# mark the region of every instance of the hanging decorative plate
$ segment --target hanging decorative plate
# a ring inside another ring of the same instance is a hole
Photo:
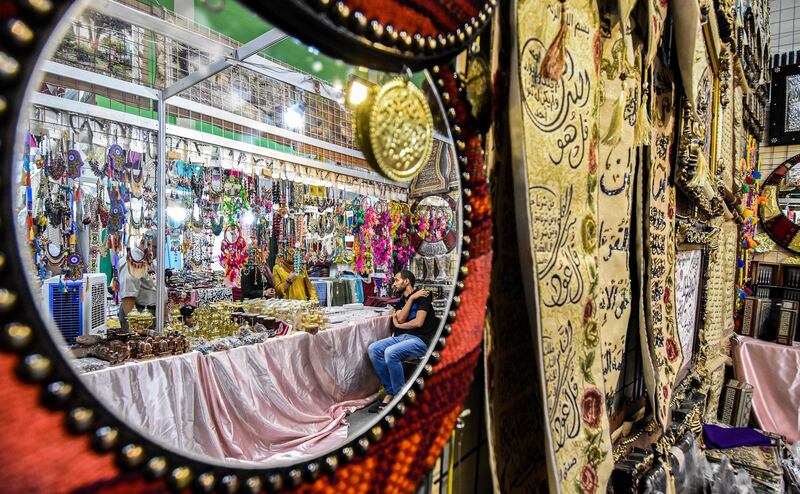
[[[368,162],[387,178],[397,181],[410,181],[420,173],[429,160],[433,146],[433,118],[426,98],[422,91],[410,81],[397,77],[382,85],[376,92],[370,91],[367,101],[362,102],[355,114],[356,137]]]
[[[81,174],[81,170],[84,163],[81,154],[78,150],[70,150],[67,154],[66,171],[67,177],[73,179],[79,178]]]
[[[72,254],[68,256],[64,270],[64,277],[68,280],[74,281],[77,280],[82,279],[83,275],[86,271],[86,266],[84,261],[79,254]]]

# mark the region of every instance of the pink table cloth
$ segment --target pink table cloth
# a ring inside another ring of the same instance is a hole
[[[735,375],[737,380],[747,382],[753,386],[753,413],[759,425],[763,430],[783,435],[791,444],[800,440],[800,346],[786,346],[747,337],[739,336],[734,346]]]
[[[160,442],[182,451],[216,459],[279,466],[315,456],[342,443],[347,437],[348,426],[346,416],[374,399],[379,384],[367,355],[367,348],[370,343],[389,335],[391,318],[388,314],[339,324],[317,334],[297,333],[268,340],[262,343],[204,355],[198,352],[109,368],[83,375],[90,389],[122,419]]]

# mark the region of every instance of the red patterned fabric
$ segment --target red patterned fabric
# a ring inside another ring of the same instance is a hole
[[[468,145],[471,198],[470,260],[466,265],[469,271],[453,331],[432,376],[426,380],[425,389],[416,403],[381,442],[371,447],[369,455],[341,468],[332,476],[324,476],[312,484],[301,486],[297,493],[411,493],[438,457],[449,438],[470,386],[481,345],[491,269],[492,222],[488,191],[485,180],[483,154],[473,127],[469,123],[451,74],[445,70],[438,76],[444,79],[462,125],[462,137]],[[91,450],[86,436],[76,437],[65,433],[63,413],[46,411],[39,404],[40,391],[37,387],[20,383],[12,376],[17,357],[7,354],[0,354],[0,442],[0,475],[2,492],[115,494],[149,492],[155,493],[170,492],[162,482],[148,483],[136,474],[120,473],[114,465],[112,455],[98,455]],[[375,7],[396,2],[370,1],[370,5]]]
[[[435,36],[440,33],[452,32],[461,27],[473,17],[477,16],[485,2],[480,0],[345,0],[345,4],[349,7],[351,12],[358,11],[362,12],[369,20],[376,19],[385,25],[391,25],[399,31],[404,30],[410,34],[420,33],[424,36]]]

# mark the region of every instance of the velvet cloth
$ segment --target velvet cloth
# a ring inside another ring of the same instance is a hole
[[[761,429],[783,435],[790,444],[800,441],[800,346],[790,347],[747,337],[739,336],[734,346],[735,376],[737,380],[751,384],[753,388],[753,398],[752,407],[753,413]]]
[[[372,402],[379,385],[367,356],[367,345],[389,335],[391,320],[389,314],[338,324],[315,335],[301,332],[262,343],[204,355],[197,352],[110,368],[84,375],[87,383],[99,398],[131,425],[138,425],[143,432],[172,447],[217,459],[276,464],[314,456],[342,443],[348,435],[347,414]]]
[[[742,427],[729,428],[717,426],[712,424],[703,424],[704,441],[708,448],[713,449],[724,449],[740,447],[761,446],[767,447],[771,445],[771,438],[752,428]]]

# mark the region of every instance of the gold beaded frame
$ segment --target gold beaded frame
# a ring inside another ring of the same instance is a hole
[[[60,21],[82,7],[84,2],[69,0],[13,0],[14,16],[0,27],[0,150],[5,166],[0,177],[0,274],[0,349],[19,355],[17,378],[42,388],[42,405],[64,412],[66,429],[75,434],[90,436],[93,449],[100,454],[115,454],[119,468],[139,471],[148,479],[164,479],[176,492],[191,486],[201,492],[272,492],[294,488],[333,472],[359,455],[368,455],[370,446],[382,440],[411,406],[420,400],[427,377],[431,376],[455,321],[468,269],[469,250],[462,250],[462,245],[469,245],[471,222],[465,218],[471,212],[469,183],[470,175],[464,171],[467,160],[465,143],[459,139],[460,130],[455,124],[456,113],[443,89],[444,81],[436,77],[438,66],[431,66],[437,92],[436,97],[447,117],[449,130],[454,139],[456,157],[460,171],[462,204],[457,214],[462,233],[457,237],[456,247],[460,253],[456,281],[447,306],[447,314],[422,362],[410,376],[402,391],[355,439],[318,457],[288,466],[273,468],[255,468],[235,467],[175,451],[152,440],[122,421],[84,385],[56,345],[26,282],[26,265],[18,236],[13,204],[17,127],[24,109],[26,92],[36,77],[36,69],[40,56],[51,48],[51,36],[58,40]],[[396,66],[382,58],[381,51],[374,51],[362,64],[378,69]],[[262,12],[270,10],[252,0],[245,0],[245,4]],[[448,51],[437,55],[443,59],[454,51]]]
[[[354,9],[347,0],[292,0],[270,1],[245,0],[246,4],[254,11],[262,14],[283,30],[294,34],[302,41],[346,62],[386,71],[399,72],[404,66],[414,70],[426,68],[449,60],[469,46],[472,42],[489,23],[497,4],[497,0],[486,0],[475,16],[458,20],[463,25],[450,32],[440,32],[435,35],[424,36],[420,33],[400,30],[389,24],[385,24],[374,18],[370,19],[362,12]]]

